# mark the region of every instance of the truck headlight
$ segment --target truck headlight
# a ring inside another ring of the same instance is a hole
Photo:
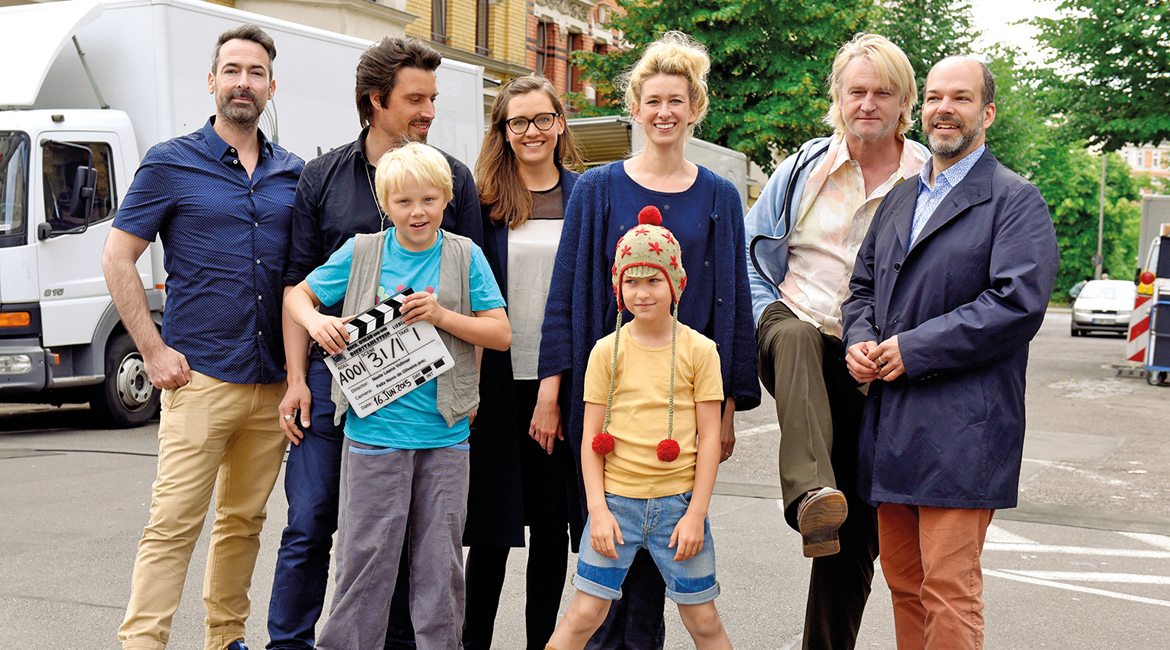
[[[32,361],[30,356],[25,354],[15,354],[13,355],[0,355],[0,374],[23,374],[32,371]]]

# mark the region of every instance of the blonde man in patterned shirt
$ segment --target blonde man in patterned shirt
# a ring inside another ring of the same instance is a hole
[[[831,137],[811,140],[782,163],[745,219],[761,381],[775,399],[781,433],[780,472],[787,523],[802,534],[804,555],[813,559],[804,633],[804,648],[853,649],[870,588],[878,549],[875,509],[855,496],[858,427],[864,396],[845,369],[841,306],[849,295],[849,284],[857,252],[881,200],[898,182],[917,176],[928,155],[924,147],[903,137],[910,126],[918,92],[912,67],[902,50],[880,35],[860,34],[839,49],[828,80],[833,102],[824,121],[835,129]]]

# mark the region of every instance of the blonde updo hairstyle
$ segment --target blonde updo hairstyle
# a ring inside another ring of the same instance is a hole
[[[679,31],[668,31],[659,39],[648,45],[637,63],[616,80],[617,89],[624,88],[625,109],[632,112],[634,106],[640,104],[642,86],[649,79],[660,74],[677,75],[687,80],[689,100],[692,110],[696,110],[696,118],[687,128],[688,137],[692,135],[707,113],[709,106],[707,76],[710,70],[710,59],[705,47],[687,34]]]

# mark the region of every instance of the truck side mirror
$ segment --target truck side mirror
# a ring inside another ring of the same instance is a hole
[[[69,190],[70,202],[70,213],[68,218],[71,223],[79,224],[74,232],[83,232],[87,229],[89,217],[91,213],[96,192],[97,172],[92,166],[79,166],[75,171]]]

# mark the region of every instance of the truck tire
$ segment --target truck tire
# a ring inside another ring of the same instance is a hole
[[[129,428],[142,426],[156,416],[159,410],[160,392],[150,382],[143,359],[130,336],[123,332],[112,337],[107,344],[105,360],[105,381],[96,388],[90,403],[91,409],[99,423],[112,428]]]

